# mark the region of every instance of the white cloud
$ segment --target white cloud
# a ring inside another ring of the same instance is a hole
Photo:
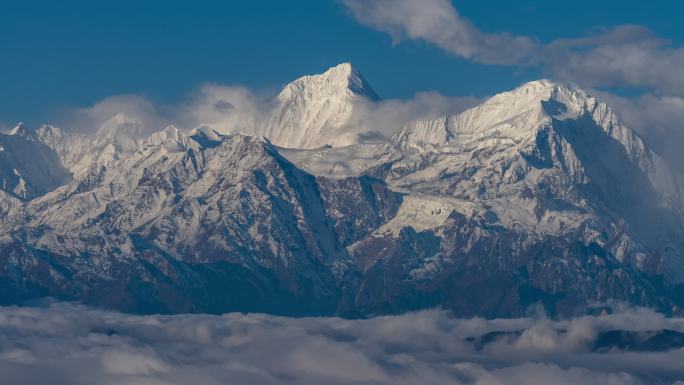
[[[222,384],[227,382],[245,384],[481,384],[533,385],[562,384],[673,384],[684,376],[684,348],[661,352],[608,351],[598,354],[590,349],[600,333],[612,330],[648,331],[666,329],[684,331],[684,319],[670,319],[646,309],[625,309],[608,316],[589,316],[567,321],[552,321],[544,318],[503,320],[457,319],[440,310],[361,320],[345,320],[337,318],[288,318],[254,314],[150,316],[135,316],[93,310],[73,305],[55,304],[47,308],[0,308],[0,376],[5,384],[51,384]],[[492,332],[505,332],[478,350],[467,338],[478,338]]]
[[[684,96],[684,73],[676,69],[684,67],[684,49],[672,47],[669,42],[658,37],[644,27],[630,25],[616,27],[586,38],[558,39],[545,47],[542,59],[549,72],[559,79],[572,81],[590,87],[643,87],[664,94]]]
[[[175,105],[158,105],[141,95],[129,94],[110,96],[88,107],[72,109],[64,112],[58,122],[60,126],[70,131],[87,132],[95,132],[109,119],[119,114],[124,115],[133,121],[139,122],[142,129],[141,135],[147,135],[160,130],[172,123],[182,129],[189,129],[205,124],[221,131],[231,132],[238,131],[251,132],[258,117],[263,111],[266,101],[247,88],[236,86],[226,86],[215,84],[205,84],[192,93],[186,101]]]
[[[461,16],[450,0],[341,0],[359,22],[389,34],[397,41],[405,39],[419,39],[438,46],[454,55],[485,64],[518,64],[527,62],[533,56],[539,45],[532,37],[518,36],[505,32],[491,34],[482,32],[469,20]]]
[[[406,100],[392,99],[375,102],[360,103],[355,106],[353,115],[349,125],[345,129],[358,135],[362,142],[384,141],[392,136],[397,130],[413,120],[435,119],[442,116],[459,113],[477,104],[482,100],[472,97],[449,97],[436,92],[422,92],[416,94],[413,98]]]
[[[182,115],[178,117],[179,121],[190,127],[206,124],[222,132],[252,132],[260,115],[264,113],[266,103],[264,98],[260,97],[247,88],[236,86],[226,86],[215,84],[208,84],[203,86],[196,92],[188,103],[180,109]]]
[[[106,121],[118,114],[123,114],[131,119],[139,121],[146,134],[159,130],[171,122],[158,107],[142,96],[133,94],[122,94],[108,97],[88,107],[80,108],[65,112],[60,124],[63,127],[73,131],[86,132],[94,132]]]

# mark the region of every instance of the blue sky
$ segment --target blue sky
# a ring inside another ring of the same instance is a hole
[[[89,106],[106,97],[119,94],[140,94],[157,103],[171,105],[182,102],[203,83],[212,82],[264,90],[275,89],[301,75],[319,72],[339,62],[352,61],[361,70],[381,96],[387,98],[408,98],[419,91],[435,90],[447,95],[472,95],[480,97],[511,88],[524,81],[551,75],[539,65],[528,66],[483,64],[460,57],[422,39],[404,39],[398,44],[383,30],[358,22],[340,0],[200,1],[191,2],[169,1],[65,2],[43,1],[19,1],[3,4],[0,13],[0,83],[3,95],[0,101],[0,121],[9,124],[22,120],[33,125],[56,119],[60,110]],[[527,35],[545,44],[559,38],[576,38],[590,35],[600,28],[628,24],[641,25],[677,45],[684,40],[684,24],[679,22],[684,7],[671,1],[589,1],[553,2],[536,0],[514,1],[453,1],[462,17],[469,19],[478,29],[487,33],[506,31],[516,35]]]

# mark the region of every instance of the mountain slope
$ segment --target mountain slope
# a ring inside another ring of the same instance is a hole
[[[62,167],[58,157],[50,148],[37,140],[33,132],[20,124],[6,134],[0,134],[0,190],[22,200],[28,200],[44,194],[67,182],[70,178],[68,171]]]

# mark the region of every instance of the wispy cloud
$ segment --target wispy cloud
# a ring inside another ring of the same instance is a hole
[[[487,33],[481,31],[469,20],[461,15],[449,0],[341,0],[359,22],[390,34],[396,42],[405,39],[419,39],[438,46],[452,54],[481,63],[490,64],[506,64],[510,65],[526,63],[534,56],[540,45],[534,38],[526,36],[517,36],[507,32]]]
[[[174,106],[159,106],[141,95],[117,95],[106,98],[89,107],[73,109],[65,113],[58,125],[71,131],[94,132],[107,120],[118,114],[122,114],[141,123],[142,133],[146,135],[159,130],[170,124],[186,130],[202,125],[208,125],[222,133],[241,132],[248,134],[259,134],[259,127],[269,116],[276,98],[275,93],[256,91],[240,86],[229,86],[217,84],[205,84],[190,94],[184,102]],[[340,129],[340,135],[350,134],[360,136],[365,141],[386,140],[398,129],[412,120],[436,118],[443,115],[457,113],[475,105],[480,99],[466,96],[449,97],[436,92],[419,92],[414,97],[405,100],[393,99],[374,101],[360,99],[354,106],[352,115],[348,124]]]
[[[170,119],[153,103],[141,95],[131,94],[111,96],[97,102],[90,106],[63,111],[61,118],[59,118],[60,125],[71,131],[86,132],[94,132],[106,121],[119,114],[125,115],[140,122],[142,127],[149,133],[154,130],[158,130],[170,123]]]
[[[204,84],[190,94],[185,101],[172,105],[160,105],[141,95],[133,94],[115,95],[104,98],[90,106],[65,110],[57,120],[58,125],[70,131],[87,132],[95,132],[108,120],[117,115],[121,114],[140,123],[142,134],[146,135],[159,130],[170,124],[187,129],[207,124],[221,131],[241,131],[248,132],[252,130],[258,117],[265,112],[266,97],[244,87],[213,84]]]
[[[628,25],[616,27],[588,37],[569,39],[559,39],[547,45],[541,58],[548,71],[557,78],[595,87],[643,87],[661,94],[684,96],[684,73],[677,68],[684,68],[684,49],[673,47],[669,42],[654,35],[652,31],[640,26]]]
[[[199,88],[185,105],[178,109],[181,114],[174,118],[186,126],[191,127],[206,124],[222,132],[234,132],[238,131],[247,132],[253,131],[258,119],[266,112],[269,98],[265,95],[261,95],[247,88],[238,86],[228,86],[216,84],[206,84]]]
[[[434,119],[446,115],[459,113],[478,104],[481,100],[470,96],[454,97],[446,96],[437,92],[419,92],[411,98],[406,100],[394,99],[384,100],[377,102],[369,102],[357,104],[347,129],[356,133],[365,141],[384,140],[390,137],[400,128],[404,126],[410,121],[417,120]]]
[[[656,353],[612,351],[597,354],[591,350],[599,334],[609,330],[649,331],[663,329],[684,330],[684,320],[667,318],[644,309],[625,310],[609,316],[584,317],[569,321],[551,321],[543,317],[509,320],[456,319],[444,312],[434,311],[353,321],[334,318],[309,318],[295,319],[262,315],[231,314],[222,316],[190,315],[141,317],[92,310],[77,306],[59,304],[46,308],[0,308],[0,375],[4,383],[19,384],[55,383],[60,384],[222,384],[226,382],[244,384],[499,384],[517,385],[578,384],[682,384],[684,349]],[[469,341],[486,335],[490,342],[481,346]]]

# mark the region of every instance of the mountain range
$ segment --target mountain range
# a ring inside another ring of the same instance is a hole
[[[381,99],[352,64],[341,64],[322,74],[300,78],[287,85],[254,124],[233,132],[202,126],[187,131],[170,126],[147,137],[140,122],[123,114],[114,115],[92,134],[77,133],[46,125],[33,130],[22,125],[0,135],[0,304],[13,304],[48,297],[134,313],[257,312],[290,315],[337,315],[359,318],[441,306],[460,316],[520,316],[539,305],[558,317],[582,314],[617,300],[652,307],[669,314],[681,314],[684,303],[684,178],[604,103],[576,86],[547,80],[534,81],[495,96],[464,112],[431,120],[412,121],[385,139],[364,140],[374,128],[351,124],[356,108]]]

